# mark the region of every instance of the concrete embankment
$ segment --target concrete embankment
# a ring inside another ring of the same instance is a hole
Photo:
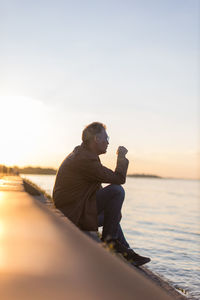
[[[25,184],[26,192],[21,177],[8,177],[2,179],[0,185],[0,238],[1,242],[0,251],[0,291],[1,299],[5,300],[10,299],[70,299],[87,299],[91,300],[106,299],[137,299],[135,300],[152,299],[157,300],[184,299],[181,295],[172,293],[166,289],[159,286],[139,270],[132,268],[121,260],[102,248],[100,244],[96,243],[84,234],[77,228],[66,218],[53,207],[51,201],[35,190]],[[31,194],[26,193],[31,188]]]

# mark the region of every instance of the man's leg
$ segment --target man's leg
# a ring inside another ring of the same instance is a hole
[[[123,232],[119,223],[121,218],[121,209],[124,199],[125,194],[124,190],[122,186],[112,184],[98,191],[96,195],[97,202],[98,220],[99,226],[103,226],[102,240],[106,240],[108,238],[117,239],[127,247],[129,247],[129,245],[126,240],[124,236]]]
[[[130,249],[128,244],[126,241],[119,223],[121,218],[121,209],[124,199],[125,194],[123,188],[119,185],[114,185],[112,184],[100,190],[96,194],[97,206],[99,226],[103,226],[103,230],[102,239],[109,243],[114,241],[114,247],[115,251],[121,253],[124,257],[124,258],[130,262],[135,266],[140,266],[149,262],[151,258],[141,256]]]

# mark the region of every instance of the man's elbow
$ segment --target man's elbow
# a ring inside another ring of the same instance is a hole
[[[126,176],[122,181],[121,184],[125,184],[126,180]]]
[[[120,176],[117,181],[118,181],[117,184],[121,184],[119,185],[124,184],[125,184],[126,180],[126,177],[122,176]]]

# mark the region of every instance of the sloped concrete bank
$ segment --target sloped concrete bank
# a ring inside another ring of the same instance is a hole
[[[158,288],[163,290],[168,296],[172,297],[172,299],[183,300],[187,299],[187,297],[183,294],[175,289],[174,287],[170,285],[166,279],[154,273],[144,266],[139,268],[136,268],[127,263],[127,262],[120,257],[119,258],[117,257],[117,260],[125,266],[133,270],[141,275],[145,278],[150,282],[157,286]],[[34,196],[34,198],[38,200],[42,203],[55,215],[63,222],[68,225],[69,221],[58,209],[56,209],[50,196],[51,195],[48,195],[36,185],[30,181],[23,179],[24,187],[26,191],[27,192]],[[100,239],[99,241],[97,233],[93,232],[87,232],[87,235],[97,242],[99,242],[100,247],[101,246]],[[136,298],[132,295],[132,299],[144,299],[146,298]],[[81,235],[81,231],[76,228],[80,233]],[[73,227],[75,227],[71,222],[70,222]],[[158,299],[165,299],[163,298],[155,298]],[[109,251],[103,250],[107,253]],[[111,255],[113,256],[118,256],[116,255]],[[97,244],[95,243],[91,242],[94,244]],[[150,299],[149,297],[146,299]],[[142,286],[142,281],[141,284]]]

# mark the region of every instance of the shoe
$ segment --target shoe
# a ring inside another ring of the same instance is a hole
[[[113,248],[114,251],[123,255],[124,258],[133,265],[136,266],[141,266],[151,261],[151,259],[150,258],[141,256],[135,252],[134,251],[133,249],[129,248],[128,248],[122,244],[119,240],[115,239],[112,239],[106,242],[107,243],[109,247]]]
[[[134,251],[135,250],[129,249],[128,250],[128,255],[127,260],[133,265],[139,267],[137,266],[141,266],[151,261],[152,260],[148,257],[141,256]]]

